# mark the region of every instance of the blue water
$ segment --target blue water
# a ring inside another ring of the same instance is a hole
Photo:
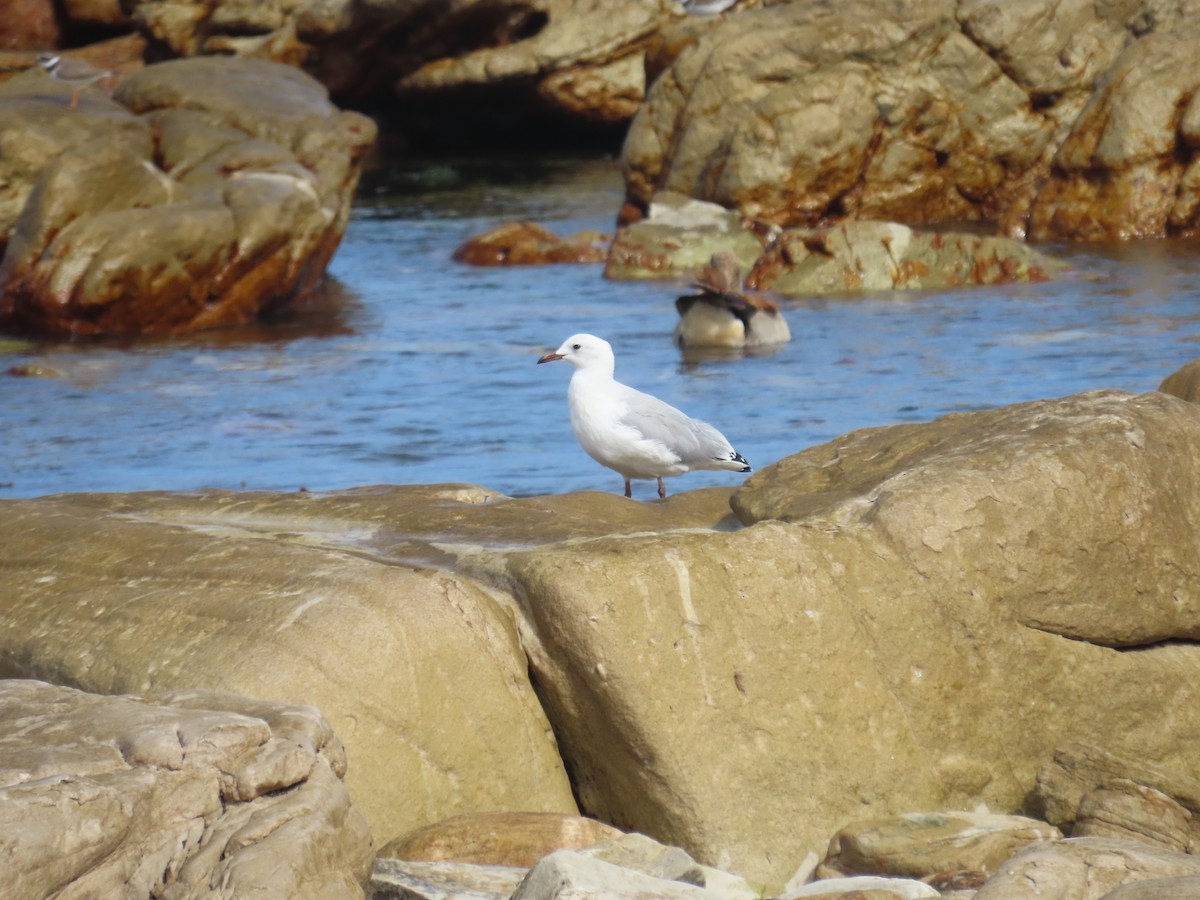
[[[564,234],[583,228],[609,230],[622,195],[618,164],[612,160],[497,161],[485,166],[451,162],[382,165],[365,177],[352,221],[320,301],[286,321],[169,341],[40,344],[5,348],[0,371],[33,362],[61,371],[63,378],[0,377],[0,498],[72,491],[227,488],[328,490],[365,484],[471,482],[515,496],[583,489],[621,490],[620,478],[589,460],[574,442],[566,414],[567,365],[535,366],[538,356],[578,330],[610,339],[618,353],[618,377],[717,425],[756,468],[859,427],[928,420],[943,414],[1107,387],[1144,392],[1200,353],[1200,253],[1188,243],[1154,242],[1107,248],[1052,248],[1068,256],[1082,276],[1042,285],[881,294],[790,303],[785,310],[795,339],[775,352],[740,358],[686,360],[671,341],[679,283],[608,283],[597,265],[502,269],[471,268],[450,262],[450,253],[464,239],[502,221],[530,218]],[[671,482],[672,490],[740,482],[734,473],[693,473]],[[652,498],[652,485],[643,482],[634,495]]]

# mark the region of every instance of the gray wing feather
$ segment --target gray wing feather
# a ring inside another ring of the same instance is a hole
[[[650,395],[626,387],[623,397],[626,409],[621,423],[637,429],[647,438],[660,442],[680,457],[681,462],[692,465],[718,458],[727,458],[734,452],[732,446],[717,429],[705,422],[691,418],[678,409]]]

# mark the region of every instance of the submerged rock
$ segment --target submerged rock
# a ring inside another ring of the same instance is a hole
[[[73,336],[183,332],[251,321],[265,312],[300,301],[314,291],[344,231],[361,158],[374,138],[374,125],[362,115],[337,111],[318,84],[292,68],[248,60],[200,59],[151,66],[127,76],[116,91],[116,103],[92,98],[73,110],[46,87],[52,82],[39,72],[0,84],[0,106],[19,115],[0,115],[0,136],[11,149],[0,163],[10,191],[0,211],[0,231],[10,235],[0,269],[0,325],[29,332]]]
[[[563,238],[531,222],[513,222],[499,225],[466,241],[453,252],[453,259],[458,262],[481,266],[541,265],[567,263],[595,263],[605,261],[609,236],[596,232],[581,232],[567,238]]]

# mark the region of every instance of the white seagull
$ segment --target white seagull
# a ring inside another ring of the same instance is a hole
[[[661,400],[620,383],[614,379],[615,358],[609,342],[589,334],[577,334],[567,339],[558,349],[539,358],[538,364],[564,359],[576,367],[569,384],[568,399],[572,428],[582,448],[596,461],[624,476],[625,496],[631,498],[631,479],[657,479],[659,498],[667,496],[662,478],[698,469],[751,472],[749,464],[713,426],[690,417]]]

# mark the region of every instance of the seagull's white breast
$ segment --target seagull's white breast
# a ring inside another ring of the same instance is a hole
[[[672,450],[660,441],[647,438],[640,430],[624,422],[627,416],[627,400],[625,395],[629,390],[609,377],[598,377],[578,369],[572,377],[568,392],[568,400],[573,430],[581,446],[594,460],[628,478],[652,478],[683,473],[689,469]]]

